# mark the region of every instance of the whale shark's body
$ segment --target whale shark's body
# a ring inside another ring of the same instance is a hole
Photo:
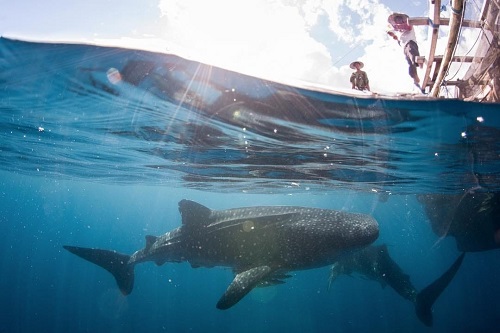
[[[161,236],[146,236],[146,247],[129,256],[112,251],[68,246],[63,247],[69,251],[108,270],[114,276],[121,291],[126,295],[132,291],[134,278],[134,266],[140,262],[153,261],[159,265],[169,262],[178,262],[187,261],[194,267],[205,267],[222,266],[231,267],[236,274],[235,278],[217,304],[218,309],[226,309],[234,305],[256,286],[280,283],[288,271],[316,268],[334,263],[344,252],[358,249],[370,244],[377,239],[379,231],[377,222],[370,215],[323,209],[288,206],[268,206],[250,207],[222,210],[212,210],[193,201],[183,200],[178,203],[182,219],[181,226]]]
[[[356,273],[367,279],[377,281],[384,287],[387,285],[394,289],[399,295],[413,303],[418,317],[425,325],[432,326],[433,320],[431,308],[434,303],[451,281],[460,267],[465,254],[463,252],[448,269],[437,279],[419,292],[411,283],[410,278],[390,256],[386,244],[382,245],[371,245],[357,251],[344,256],[332,265],[329,283],[329,289],[334,280],[340,275],[344,274],[349,275]]]

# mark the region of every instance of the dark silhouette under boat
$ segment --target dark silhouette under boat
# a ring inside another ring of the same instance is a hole
[[[418,199],[423,205],[432,227],[435,234],[442,238],[449,236],[454,237],[459,251],[468,252],[478,252],[491,250],[500,248],[500,193],[496,192],[480,192],[469,191],[459,194],[431,194],[419,195]]]

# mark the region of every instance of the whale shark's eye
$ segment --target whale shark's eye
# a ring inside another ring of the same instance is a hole
[[[249,232],[255,229],[255,225],[253,221],[249,220],[244,221],[242,224],[243,231],[248,232]]]

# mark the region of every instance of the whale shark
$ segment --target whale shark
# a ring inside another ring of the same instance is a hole
[[[126,296],[132,292],[134,281],[134,268],[136,264],[152,261],[159,265],[169,262],[189,262],[193,268],[219,266],[232,268],[235,277],[215,306],[219,309],[228,309],[237,303],[255,287],[283,283],[283,279],[289,277],[286,272],[316,268],[332,264],[344,253],[362,248],[378,239],[379,229],[377,221],[369,215],[334,210],[292,206],[265,206],[247,207],[222,210],[213,210],[196,202],[184,199],[179,202],[179,210],[182,222],[181,226],[160,236],[146,236],[146,246],[131,255],[122,254],[115,251],[64,245],[66,250],[105,269],[113,275],[121,292]]]
[[[356,273],[364,278],[379,282],[383,288],[390,286],[401,296],[414,304],[417,317],[428,327],[433,326],[432,306],[439,296],[444,291],[455,275],[460,267],[466,253],[462,253],[448,269],[437,279],[419,292],[412,284],[410,278],[390,256],[386,245],[371,245],[357,251],[345,255],[333,264],[331,268],[328,287],[329,290],[331,285],[336,278],[342,274],[351,275]]]

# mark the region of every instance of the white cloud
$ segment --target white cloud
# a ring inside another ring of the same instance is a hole
[[[308,12],[307,18],[300,6],[291,6],[279,1],[271,2],[263,0],[247,1],[218,0],[209,2],[189,0],[179,2],[161,1],[160,6],[165,24],[166,36],[172,48],[178,52],[191,58],[202,60],[217,65],[272,78],[300,77],[312,67],[311,60],[329,58],[329,53],[325,46],[311,37],[309,33],[310,25],[315,21]]]
[[[263,77],[280,80],[298,79],[332,86],[334,88],[349,87],[350,70],[345,64],[343,68],[335,68],[331,58],[332,52],[349,63],[352,59],[345,57],[352,49],[372,45],[374,39],[385,38],[385,29],[388,9],[376,0],[322,0],[274,1],[257,0],[249,2],[245,1],[218,0],[207,2],[186,0],[179,2],[161,1],[159,6],[161,10],[167,38],[171,49],[185,56],[228,68],[235,69]],[[317,40],[312,36],[311,31],[319,22],[319,16],[326,17],[328,24],[326,28],[337,41]],[[326,46],[336,42],[330,50]],[[375,24],[380,27],[374,29]],[[373,62],[379,63],[380,59]]]

